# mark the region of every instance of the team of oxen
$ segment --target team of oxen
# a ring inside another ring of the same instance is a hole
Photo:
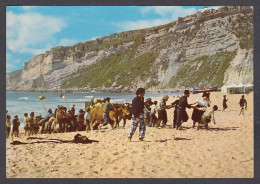
[[[112,128],[112,129],[117,128],[119,127],[119,123],[123,120],[123,127],[125,127],[126,121],[131,119],[132,114],[131,110],[132,106],[130,103],[116,104],[118,103],[112,103],[114,110],[110,111],[109,114],[110,119],[109,123]],[[103,116],[104,105],[100,105],[102,106],[97,106],[91,107],[90,114],[90,119],[89,123],[85,124],[83,129],[83,122],[81,123],[82,125],[80,129],[80,126],[76,126],[79,128],[70,129],[69,127],[69,131],[74,131],[79,130],[77,131],[87,130],[91,130],[98,129],[98,125],[104,121]],[[35,133],[36,135],[40,127],[44,129],[40,131],[44,133],[50,132],[48,133],[55,132],[59,132],[59,124],[57,123],[57,119],[53,118],[53,121],[50,121],[51,119],[43,126],[42,126],[44,123],[44,119],[40,116],[36,116],[35,118],[35,122],[39,122],[39,127]],[[79,116],[77,115],[76,114],[72,120],[74,125],[78,122]],[[68,123],[71,127],[71,123],[72,122]]]

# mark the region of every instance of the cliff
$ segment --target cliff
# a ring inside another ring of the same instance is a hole
[[[173,88],[177,89],[188,87],[221,86],[225,84],[237,83],[253,83],[253,11],[251,7],[243,6],[231,6],[229,7],[222,7],[217,10],[213,9],[204,9],[190,16],[185,17],[168,24],[146,29],[130,31],[115,34],[67,47],[57,47],[52,49],[44,54],[36,56],[26,63],[23,70],[7,73],[7,90],[20,90],[24,91],[35,90],[47,90],[54,91],[59,90],[90,91],[94,89],[101,91],[131,91],[136,89],[136,87],[144,87],[151,90],[166,88]]]

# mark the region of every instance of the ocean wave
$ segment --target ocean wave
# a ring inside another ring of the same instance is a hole
[[[93,96],[84,96],[84,98],[90,98],[91,99],[95,96],[91,95]]]
[[[21,97],[17,99],[19,100],[23,100],[30,101],[28,100],[33,101],[38,101],[39,99],[27,97]]]

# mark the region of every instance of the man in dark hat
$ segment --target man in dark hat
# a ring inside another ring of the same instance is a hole
[[[138,123],[140,123],[139,128],[139,141],[145,141],[143,140],[145,136],[146,128],[144,118],[144,101],[145,89],[143,88],[138,88],[136,92],[136,96],[132,101],[132,112],[133,118],[132,116],[133,121],[132,122],[130,131],[128,137],[129,141],[131,142],[132,137],[138,125]]]
[[[190,95],[189,90],[185,90],[184,93],[184,94],[181,98],[178,104],[177,111],[177,118],[176,122],[177,126],[176,128],[177,130],[181,128],[181,126],[182,122],[186,122],[188,119],[189,118],[186,111],[186,107],[190,109],[192,107],[188,104],[187,99],[189,96]]]

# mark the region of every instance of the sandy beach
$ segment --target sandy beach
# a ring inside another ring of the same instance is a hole
[[[253,93],[244,96],[249,104],[244,116],[239,114],[240,108],[238,102],[242,94],[227,94],[228,103],[227,101],[228,108],[222,113],[222,105],[223,93],[217,92],[212,92],[210,98],[213,105],[218,105],[219,109],[215,114],[216,124],[210,123],[209,130],[201,129],[202,130],[193,129],[191,117],[192,109],[187,109],[189,120],[183,124],[183,130],[172,129],[173,115],[174,108],[167,110],[168,116],[167,128],[159,129],[152,127],[146,127],[146,131],[145,142],[138,142],[138,138],[139,130],[137,129],[132,139],[132,142],[128,142],[127,138],[130,128],[131,121],[127,121],[126,128],[122,127],[122,120],[119,128],[112,130],[110,126],[105,127],[101,130],[92,131],[87,133],[88,139],[100,141],[89,144],[64,143],[58,140],[72,140],[76,132],[57,134],[37,134],[33,139],[27,140],[27,137],[20,133],[20,138],[13,139],[28,144],[15,145],[11,145],[12,139],[6,139],[6,174],[7,178],[250,178],[254,177],[254,146],[253,101]],[[194,102],[196,98],[201,96],[201,94],[191,94],[187,101],[190,103]],[[168,105],[174,101],[171,95],[166,105]],[[83,131],[79,134],[86,135],[86,131]]]

